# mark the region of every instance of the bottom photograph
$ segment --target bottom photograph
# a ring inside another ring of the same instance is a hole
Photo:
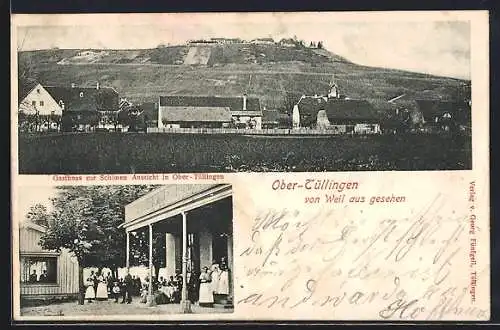
[[[228,184],[179,184],[175,185],[127,185],[18,187],[19,250],[20,316],[80,316],[203,313],[233,313],[233,222],[232,187]]]

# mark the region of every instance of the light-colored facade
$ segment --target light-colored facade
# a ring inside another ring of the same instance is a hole
[[[246,125],[246,128],[258,129],[262,129],[262,111],[250,111],[246,110],[244,111],[232,111],[231,113],[234,123],[239,124]]]
[[[31,115],[37,114],[43,116],[47,116],[54,115],[61,116],[63,109],[63,105],[58,104],[54,99],[41,84],[37,84],[21,101],[19,105],[19,110]]]

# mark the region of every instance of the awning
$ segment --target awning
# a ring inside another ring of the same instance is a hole
[[[179,184],[175,185],[166,185],[154,190],[135,201],[125,206],[125,222],[119,226],[129,232],[175,216],[215,202],[228,197],[232,195],[232,187],[228,184]]]

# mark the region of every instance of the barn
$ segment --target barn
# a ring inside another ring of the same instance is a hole
[[[25,303],[29,300],[42,300],[59,299],[76,298],[79,293],[78,282],[79,267],[76,258],[72,256],[70,252],[64,249],[60,252],[50,251],[43,249],[39,244],[41,236],[46,232],[47,228],[31,222],[25,221],[20,226],[19,247],[20,255],[20,286],[21,304]]]
[[[172,95],[168,96],[160,96],[158,102],[159,106],[158,117],[158,128],[168,127],[169,128],[219,128],[226,127],[233,123],[236,127],[261,129],[262,125],[262,112],[259,99],[255,97],[248,97],[247,95],[237,96],[205,96],[183,95]]]

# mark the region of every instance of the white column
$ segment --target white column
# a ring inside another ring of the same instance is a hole
[[[186,212],[181,212],[182,218],[182,274],[183,282],[181,296],[181,307],[183,313],[191,313],[191,309],[190,302],[188,298],[187,281],[187,264],[188,260],[187,247],[187,223]]]
[[[151,306],[155,305],[155,303],[153,295],[153,231],[152,224],[150,224],[149,227],[149,277],[148,298],[148,302],[149,306]]]
[[[157,125],[158,129],[160,129],[164,127],[162,120],[161,110],[161,106],[160,101],[161,101],[161,97],[159,97],[158,100],[158,121]]]
[[[126,265],[127,271],[129,271],[130,265],[130,232],[127,231],[126,234]]]
[[[227,262],[227,266],[229,270],[228,273],[228,281],[229,291],[228,300],[232,302],[233,302],[233,297],[234,293],[233,291],[234,277],[233,256],[233,239],[232,230],[231,230],[228,237],[227,244],[227,251],[228,255]]]
[[[169,276],[175,276],[176,267],[175,248],[175,239],[174,235],[170,233],[166,233],[165,236],[166,263],[166,275]]]

